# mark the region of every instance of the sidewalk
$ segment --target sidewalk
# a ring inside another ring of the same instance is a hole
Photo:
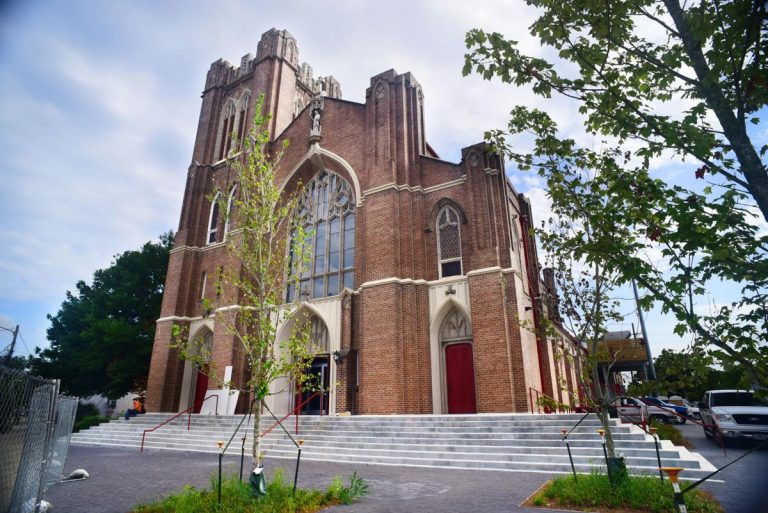
[[[369,484],[369,495],[352,505],[335,507],[332,511],[362,513],[407,512],[430,513],[463,513],[468,512],[501,513],[543,511],[519,506],[527,497],[552,476],[545,474],[486,471],[470,471],[302,461],[300,468],[299,487],[325,489],[336,474],[346,480],[354,471]],[[44,497],[61,513],[129,513],[137,503],[150,502],[177,491],[187,484],[200,488],[210,487],[210,476],[217,473],[217,454],[185,453],[166,451],[149,451],[142,454],[134,449],[76,446],[70,447],[64,475],[78,468],[85,468],[92,476],[85,481],[55,484]],[[762,450],[752,454],[726,470],[721,477],[727,482],[703,485],[721,501],[727,513],[768,513],[768,450]],[[701,427],[685,425],[681,430],[711,462],[720,467],[745,452],[744,448],[729,448],[727,457],[723,457],[722,450],[699,434]],[[292,481],[295,461],[268,458],[265,463],[268,480],[277,467],[282,467],[287,480]],[[224,473],[238,473],[239,457],[225,457]],[[246,454],[246,473],[249,458]]]
[[[546,474],[518,473],[491,471],[469,471],[371,465],[356,465],[303,461],[300,466],[299,487],[325,489],[336,474],[346,480],[354,471],[369,484],[369,495],[349,506],[337,506],[331,511],[363,513],[404,512],[433,513],[469,512],[498,513],[533,511],[517,506],[550,477]],[[53,504],[55,513],[128,513],[136,503],[150,502],[179,490],[187,484],[200,488],[210,486],[209,477],[217,471],[217,454],[179,453],[169,451],[139,452],[135,450],[89,447],[74,445],[70,447],[64,475],[78,468],[85,468],[92,476],[84,481],[57,484],[50,489],[44,498]],[[265,465],[268,479],[274,475],[275,467],[282,467],[288,480],[293,481],[294,461],[267,458]],[[224,473],[238,473],[239,458],[225,457]]]

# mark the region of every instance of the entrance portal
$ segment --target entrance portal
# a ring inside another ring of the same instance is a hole
[[[319,387],[323,392],[317,395],[301,408],[301,415],[327,415],[329,406],[330,373],[329,360],[328,354],[316,356],[313,360],[311,365],[306,371],[307,375],[310,376],[308,383],[312,388],[311,390],[303,391],[297,394],[297,404],[301,404],[315,394]]]
[[[465,342],[452,344],[445,346],[445,360],[448,413],[454,414],[471,413],[477,413],[476,402],[472,343]]]
[[[196,368],[195,391],[193,405],[193,413],[200,413],[202,404],[208,390],[208,382],[209,382],[207,365],[202,368]]]

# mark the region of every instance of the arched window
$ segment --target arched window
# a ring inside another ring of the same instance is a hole
[[[217,192],[211,204],[206,241],[207,244],[211,244],[217,242],[217,231],[219,219],[219,200],[222,193]]]
[[[460,217],[456,210],[450,206],[445,206],[440,212],[437,217],[437,226],[438,254],[440,278],[464,274],[462,272],[462,261],[460,227]]]
[[[250,100],[250,91],[245,91],[241,96],[238,105],[238,115],[239,119],[236,133],[238,142],[241,143],[244,135],[248,119],[248,115]]]
[[[229,232],[232,220],[232,216],[234,215],[236,206],[235,202],[237,191],[237,183],[231,189],[228,197],[227,204],[227,209],[225,221],[224,232],[224,237],[226,240],[226,237]]]
[[[355,200],[352,189],[346,181],[334,172],[323,170],[308,183],[302,192],[297,208],[297,222],[303,225],[305,233],[308,234],[307,245],[312,254],[309,264],[301,272],[298,299],[303,300],[337,295],[343,288],[354,288],[355,232]],[[287,291],[287,298],[289,302],[297,298],[293,285]],[[292,259],[292,270],[298,264]]]
[[[222,111],[219,130],[220,130],[217,154],[217,160],[224,159],[228,154],[232,145],[232,133],[236,128],[235,126],[237,110],[237,105],[233,99],[228,99]]]
[[[472,333],[471,328],[465,317],[458,308],[453,308],[444,320],[441,326],[440,339],[443,342],[463,340],[468,340],[472,338]]]
[[[313,315],[311,319],[309,346],[310,353],[315,354],[329,353],[329,338],[328,329],[322,319],[315,315]]]

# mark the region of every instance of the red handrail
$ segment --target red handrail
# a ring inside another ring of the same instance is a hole
[[[191,422],[191,411],[196,408],[201,407],[204,402],[208,399],[212,397],[216,399],[215,414],[218,415],[218,394],[213,394],[208,396],[203,399],[197,404],[190,407],[183,411],[178,413],[152,428],[144,430],[142,437],[140,452],[143,452],[146,434],[153,431],[186,413],[188,413],[188,423],[187,430],[191,429],[190,428]]]
[[[318,390],[308,398],[297,406],[283,417],[262,433],[261,436],[265,436],[275,428],[280,423],[291,415],[294,415],[298,411],[305,405],[319,394],[323,394],[325,392],[322,390]],[[298,434],[298,416],[297,414],[296,429],[295,434]],[[322,411],[322,403],[321,405],[321,413]]]
[[[529,387],[529,397],[531,408],[531,413],[534,413],[534,404],[533,393],[536,392],[536,403],[538,403],[540,397],[544,397],[552,401],[553,403],[558,405],[556,410],[557,412],[562,411],[568,412],[572,409],[569,407],[565,407],[561,408],[560,403],[553,398],[548,395],[541,392],[533,387]],[[543,411],[546,413],[550,413],[548,410],[549,408],[545,406]],[[541,406],[539,405],[538,411],[540,414],[541,410]]]

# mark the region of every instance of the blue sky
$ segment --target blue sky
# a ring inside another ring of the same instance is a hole
[[[499,31],[521,41],[523,51],[536,54],[543,52],[526,32],[536,13],[522,1],[487,0],[477,5],[466,1],[370,2],[351,0],[316,2],[289,0],[278,2],[245,1],[191,2],[25,0],[5,2],[0,7],[0,152],[5,157],[0,174],[0,327],[21,326],[20,355],[45,344],[46,314],[53,314],[79,279],[89,281],[95,269],[107,267],[115,254],[134,248],[177,226],[187,166],[190,162],[205,75],[210,63],[221,57],[237,65],[242,55],[255,52],[261,34],[272,27],[288,30],[297,38],[301,60],[311,63],[317,76],[333,74],[341,83],[344,99],[362,102],[370,77],[390,68],[413,72],[425,91],[427,140],[444,159],[458,161],[461,148],[480,141],[485,130],[505,126],[507,114],[515,104],[539,105],[554,113],[567,133],[581,133],[575,107],[559,97],[545,103],[528,91],[461,76],[466,30],[476,27]],[[656,354],[664,347],[682,348],[686,343],[672,334],[672,321],[652,311],[648,316],[651,340]],[[547,203],[535,178],[509,169],[514,185],[531,195],[537,215],[546,215]],[[661,171],[676,176],[692,176],[694,166],[660,163]],[[10,343],[10,333],[0,331],[0,351]]]

